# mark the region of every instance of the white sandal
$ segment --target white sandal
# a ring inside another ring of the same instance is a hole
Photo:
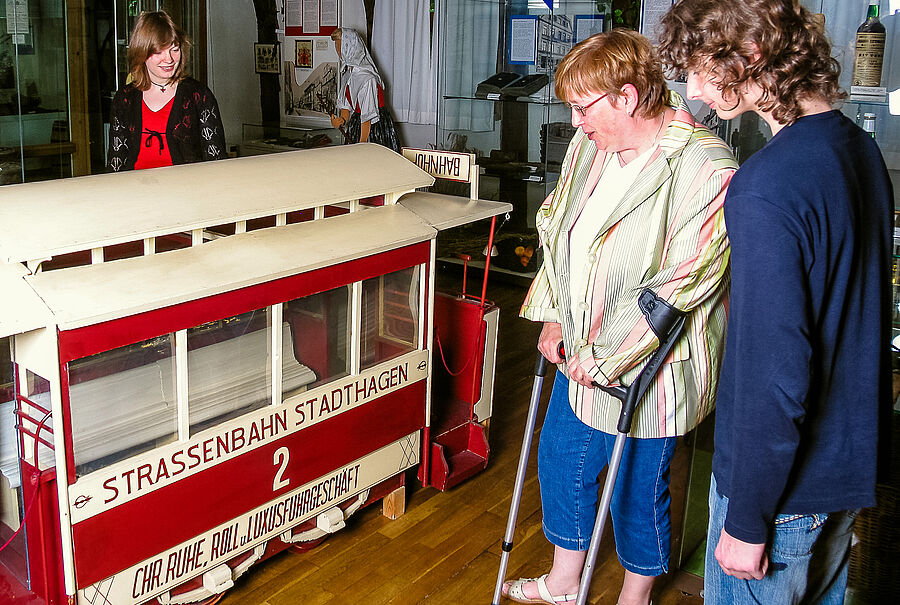
[[[510,583],[505,596],[518,603],[542,603],[546,605],[558,605],[562,603],[575,602],[578,593],[574,593],[555,596],[551,594],[546,585],[547,573],[537,578],[521,578]],[[523,589],[524,584],[531,581],[536,582],[540,598],[530,598],[525,595]]]

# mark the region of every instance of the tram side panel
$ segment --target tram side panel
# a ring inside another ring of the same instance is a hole
[[[193,301],[186,307],[153,312],[151,318],[128,318],[122,326],[106,325],[60,333],[60,371],[68,437],[66,441],[76,583],[79,602],[125,605],[147,602],[192,578],[211,573],[236,556],[274,541],[287,548],[291,529],[417,465],[422,460],[429,358],[423,339],[427,324],[419,300],[427,271],[428,243],[330,268],[330,272],[359,282],[316,292],[318,280],[285,280],[285,289],[270,283],[229,295],[232,300],[278,304],[248,310],[230,303]],[[29,531],[31,559],[51,556],[47,569],[62,568],[52,546],[59,533]],[[45,483],[41,489],[41,525],[60,517],[52,509],[56,489]],[[281,404],[273,405],[271,386],[274,367],[282,376]],[[54,577],[40,593],[53,603],[63,580]],[[226,309],[232,316],[208,318],[202,309]],[[179,389],[186,389],[188,405],[178,413]],[[186,367],[188,386],[178,382]],[[244,363],[256,351],[257,363]],[[34,518],[28,529],[40,526]]]

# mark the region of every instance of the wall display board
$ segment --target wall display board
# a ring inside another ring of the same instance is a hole
[[[338,0],[285,0],[285,52],[283,68],[283,125],[290,126],[325,128],[331,127],[329,115],[336,113],[336,98],[339,75],[339,58],[329,35],[339,26],[341,4]]]
[[[318,36],[327,36],[339,26],[339,20],[340,4],[339,0],[284,0],[285,16],[285,36],[292,36],[311,35]]]

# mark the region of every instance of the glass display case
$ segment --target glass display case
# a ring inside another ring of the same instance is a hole
[[[57,0],[39,3],[7,2],[5,12],[0,15],[0,25],[3,33],[0,37],[0,185],[71,176],[71,155],[75,149],[69,139],[68,79],[66,69],[66,28],[63,2]]]
[[[278,127],[266,126],[255,124],[242,124],[242,141],[240,147],[240,156],[257,155],[302,149],[308,149],[343,144],[343,137],[340,129],[330,128]]]
[[[481,170],[479,198],[511,202],[515,208],[508,225],[499,234],[497,267],[531,274],[539,261],[537,254],[527,255],[538,247],[533,218],[541,202],[555,185],[566,148],[574,132],[567,107],[553,95],[554,72],[561,59],[576,42],[606,27],[609,22],[609,4],[595,1],[493,0],[439,0],[438,14],[440,21],[439,114],[437,128],[437,148],[475,154]]]

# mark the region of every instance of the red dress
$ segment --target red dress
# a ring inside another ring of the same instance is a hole
[[[150,110],[146,103],[142,102],[142,126],[140,150],[135,165],[135,169],[142,169],[173,165],[166,136],[166,129],[173,102],[174,96],[162,108],[157,111]]]

